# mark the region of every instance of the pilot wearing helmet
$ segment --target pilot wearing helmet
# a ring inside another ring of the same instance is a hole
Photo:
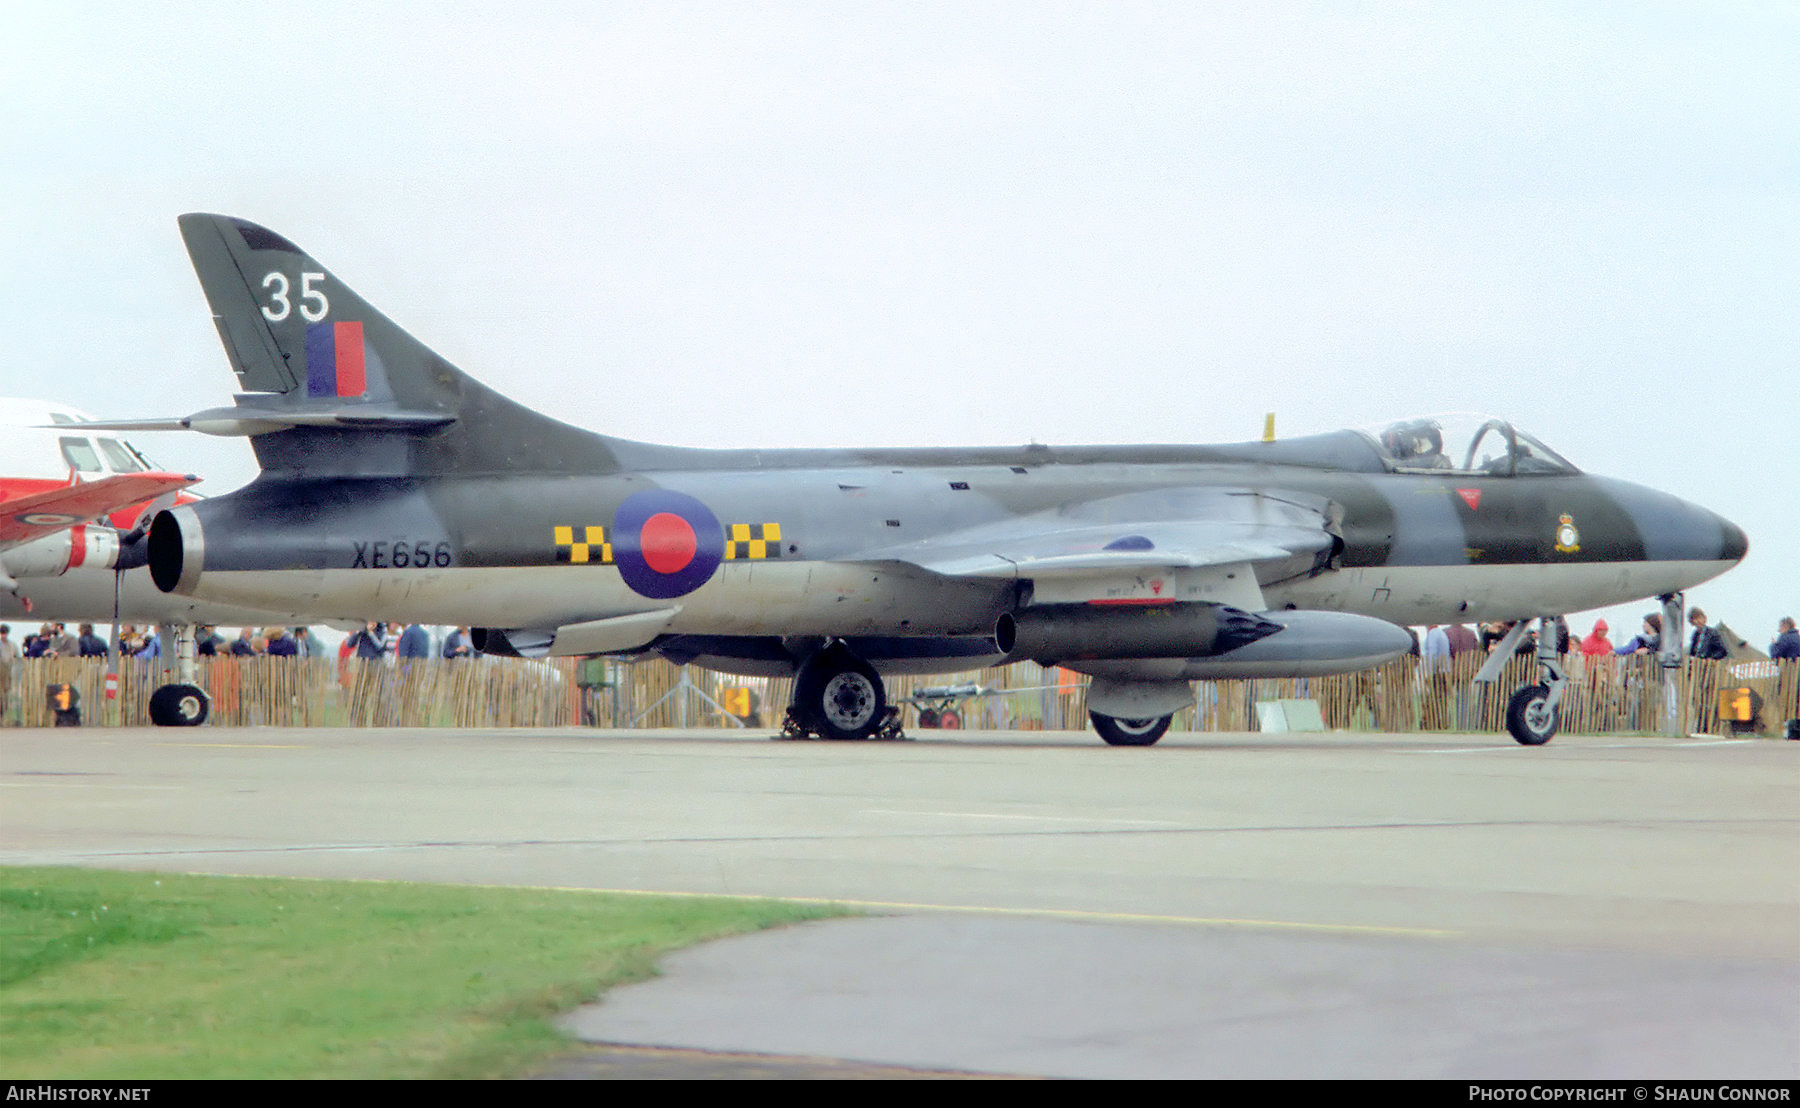
[[[1400,468],[1447,469],[1453,465],[1443,449],[1442,433],[1436,423],[1428,420],[1419,420],[1392,425],[1381,436],[1383,446]]]

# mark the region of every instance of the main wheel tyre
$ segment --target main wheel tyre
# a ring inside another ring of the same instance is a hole
[[[205,692],[197,686],[185,684],[171,684],[158,687],[151,695],[148,706],[151,721],[158,726],[196,726],[205,722],[209,713],[209,700]]]
[[[1559,709],[1548,705],[1549,689],[1543,685],[1525,686],[1516,691],[1509,700],[1506,716],[1507,729],[1517,742],[1524,745],[1541,745],[1549,741],[1557,732],[1560,721]]]
[[[793,704],[810,726],[824,738],[836,740],[857,740],[871,738],[879,728],[886,712],[887,705],[883,681],[871,666],[844,650],[824,651],[809,661],[797,676]]]
[[[1168,729],[1172,721],[1172,715],[1168,716],[1139,719],[1117,718],[1090,712],[1090,719],[1096,731],[1107,744],[1117,746],[1148,746],[1157,742]]]

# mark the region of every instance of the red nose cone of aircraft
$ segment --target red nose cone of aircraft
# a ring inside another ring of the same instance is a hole
[[[644,562],[654,571],[661,574],[673,574],[687,567],[692,561],[697,549],[697,539],[693,528],[686,520],[675,514],[666,512],[653,515],[643,524],[641,545]]]

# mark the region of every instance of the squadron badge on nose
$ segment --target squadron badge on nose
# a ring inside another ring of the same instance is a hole
[[[1565,513],[1559,517],[1559,522],[1555,534],[1556,541],[1554,547],[1557,552],[1567,554],[1580,552],[1579,533],[1571,514]]]

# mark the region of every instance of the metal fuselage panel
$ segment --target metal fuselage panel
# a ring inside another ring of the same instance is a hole
[[[1078,462],[1034,449],[969,452],[961,465],[943,450],[850,458],[806,452],[759,454],[746,469],[669,469],[602,476],[540,474],[365,479],[265,477],[238,493],[188,508],[204,526],[205,570],[185,592],[234,604],[306,610],[338,618],[385,618],[504,627],[544,627],[678,606],[671,633],[726,635],[951,635],[984,633],[1023,596],[1016,581],[942,576],[903,563],[864,561],[860,554],[1098,499],[1146,490],[1227,487],[1328,501],[1341,515],[1341,550],[1330,570],[1295,575],[1291,566],[1258,568],[1269,606],[1334,609],[1405,622],[1514,618],[1599,607],[1691,585],[1730,568],[1743,554],[1743,534],[1708,511],[1638,485],[1579,474],[1501,477],[1408,474],[1220,461],[1217,448],[1195,448],[1193,462],[1165,447],[1141,458],[1120,448],[1086,448]]]
[[[1736,563],[1731,561],[1677,561],[1591,563],[1563,566],[1523,565],[1469,566],[1388,566],[1348,569],[1287,582],[1264,591],[1270,607],[1341,611],[1373,616],[1404,625],[1494,621],[1559,615],[1679,591],[1719,575]]]
[[[900,565],[878,567],[835,563],[796,563],[787,566],[723,566],[703,588],[668,603],[641,597],[622,584],[618,571],[604,567],[578,570],[563,566],[364,570],[207,571],[201,590],[221,602],[248,605],[253,598],[277,594],[295,597],[295,606],[335,619],[376,619],[494,627],[554,628],[587,620],[680,606],[667,633],[738,636],[969,635],[990,633],[1012,594],[1011,585],[949,580]]]

